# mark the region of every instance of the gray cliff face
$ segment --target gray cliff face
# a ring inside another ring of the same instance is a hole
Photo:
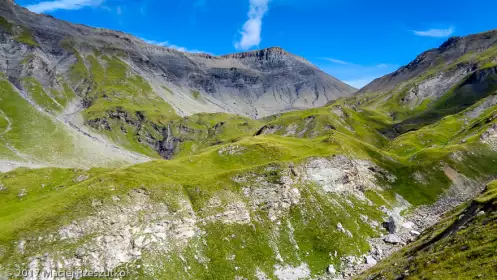
[[[331,100],[354,93],[355,89],[323,72],[304,59],[293,55],[277,47],[257,51],[220,56],[186,53],[163,47],[148,44],[139,39],[125,33],[69,23],[55,19],[51,16],[34,14],[8,0],[0,0],[0,16],[11,22],[24,27],[30,31],[38,46],[27,46],[10,39],[4,34],[0,35],[1,52],[8,55],[0,58],[1,71],[16,79],[28,74],[33,74],[45,87],[53,87],[56,75],[66,75],[77,58],[63,46],[68,40],[83,58],[97,51],[110,55],[119,54],[121,59],[136,73],[140,75],[152,85],[153,89],[181,115],[188,115],[200,112],[230,112],[257,118],[284,111],[322,106]],[[34,69],[30,72],[20,61],[28,55],[33,55],[40,69]],[[85,87],[76,89],[81,96],[85,95]],[[165,87],[175,94],[166,94]]]

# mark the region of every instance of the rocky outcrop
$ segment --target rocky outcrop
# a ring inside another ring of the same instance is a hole
[[[407,93],[401,100],[403,103],[408,105],[410,109],[414,109],[422,104],[426,99],[430,99],[435,100],[439,98],[449,90],[463,79],[472,70],[471,68],[459,67],[452,71],[439,73],[435,76],[429,78],[423,81],[409,89]]]
[[[113,271],[121,265],[139,260],[142,254],[164,253],[177,247],[186,245],[187,241],[197,234],[195,214],[188,201],[181,201],[181,208],[174,211],[170,210],[165,204],[159,204],[151,201],[146,191],[138,189],[131,192],[125,197],[114,197],[115,204],[103,204],[99,201],[94,201],[93,206],[97,212],[89,217],[74,221],[70,224],[59,229],[58,233],[41,236],[36,240],[25,240],[23,248],[30,248],[40,241],[49,242],[54,242],[71,245],[64,251],[50,252],[40,256],[30,256],[29,261],[29,271],[35,274],[33,279],[45,279],[43,275],[55,270],[76,271],[80,269],[88,268],[96,272],[106,272]]]
[[[367,190],[371,190],[378,189],[377,176],[383,177],[386,181],[395,182],[395,177],[373,163],[366,160],[353,159],[340,155],[325,159],[323,158],[308,160],[304,166],[300,168],[302,174],[304,179],[314,182],[322,187],[325,192],[341,194],[356,194],[359,198],[363,198],[362,193]]]
[[[297,182],[292,177],[291,173],[287,170],[281,174],[278,174],[279,170],[277,168],[267,167],[265,171],[268,172],[274,172],[274,180],[270,180],[270,178],[256,174],[248,174],[234,178],[235,181],[244,185],[243,190],[243,194],[250,202],[250,206],[254,211],[261,210],[267,213],[269,220],[274,222],[278,220],[282,217],[287,214],[291,206],[298,205],[300,198],[300,191],[293,185]]]
[[[480,138],[482,142],[490,146],[492,149],[497,151],[497,124],[493,124],[489,129],[482,134]]]

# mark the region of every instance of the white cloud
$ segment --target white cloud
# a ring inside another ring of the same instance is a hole
[[[342,60],[332,58],[322,57],[323,58],[319,58],[327,61],[328,61],[332,63],[346,65],[351,65],[353,64]]]
[[[427,29],[429,30],[419,31],[413,30],[413,33],[418,36],[429,37],[433,37],[440,38],[447,37],[451,36],[454,32],[455,31],[453,27],[450,27],[446,29]]]
[[[116,12],[119,16],[120,15],[122,14],[122,10],[120,6],[118,6],[117,10],[116,8]]]
[[[191,49],[191,50],[184,47],[179,46],[172,44],[171,44],[167,41],[160,41],[150,40],[142,38],[139,39],[143,40],[146,43],[159,46],[166,47],[177,50],[182,52],[195,53],[204,53],[208,54],[210,53],[199,50],[195,49]]]
[[[98,6],[104,2],[104,0],[57,0],[55,1],[46,1],[26,6],[26,8],[33,12],[38,13],[42,13],[49,12],[57,10],[77,10],[85,7],[92,6]]]
[[[268,4],[269,0],[250,0],[250,8],[248,14],[248,19],[243,26],[242,30],[240,31],[241,39],[235,43],[235,48],[239,49],[246,50],[252,47],[260,45],[261,40],[262,20],[264,16],[268,10]]]

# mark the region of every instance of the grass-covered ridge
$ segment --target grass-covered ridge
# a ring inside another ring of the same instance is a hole
[[[273,188],[281,184],[283,174],[289,174],[290,163],[299,167],[310,158],[346,155],[352,158],[370,160],[396,177],[395,182],[378,181],[385,189],[366,193],[373,205],[352,197],[326,193],[316,184],[294,185],[301,192],[298,204],[291,206],[276,224],[270,220],[264,207],[250,211],[251,224],[199,223],[199,227],[207,234],[196,237],[180,250],[182,258],[175,253],[161,255],[169,261],[155,273],[156,280],[164,273],[180,278],[232,278],[239,275],[252,279],[258,269],[273,278],[274,266],[281,264],[297,266],[305,262],[313,275],[323,274],[330,263],[340,268],[340,257],[364,254],[370,249],[365,237],[379,235],[378,229],[373,228],[361,218],[360,213],[379,222],[384,218],[378,207],[392,205],[396,193],[400,194],[413,205],[433,202],[451,184],[438,164],[443,161],[470,177],[478,178],[492,173],[491,166],[497,156],[484,149],[477,155],[472,155],[477,149],[466,150],[462,147],[441,147],[439,152],[430,154],[419,161],[411,161],[362,141],[356,137],[335,130],[324,136],[309,138],[286,137],[278,135],[245,136],[230,143],[204,147],[194,153],[180,154],[171,161],[160,160],[121,169],[68,170],[62,169],[19,170],[4,174],[0,182],[7,189],[0,194],[3,200],[0,221],[4,226],[0,231],[0,244],[8,252],[0,262],[6,265],[24,258],[11,244],[16,240],[30,240],[38,234],[47,234],[73,221],[94,213],[93,201],[113,204],[114,197],[122,197],[134,189],[144,189],[154,201],[175,209],[179,200],[187,199],[199,220],[224,210],[232,201],[241,201],[248,205],[253,198],[244,194],[245,190],[260,187],[260,180],[267,182]],[[221,206],[212,210],[206,210],[214,197],[221,197]],[[199,250],[210,260],[207,267],[194,257]],[[416,172],[431,180],[419,183],[410,176]],[[144,278],[150,276],[142,270],[130,269],[134,276]],[[152,262],[158,257],[152,253],[137,264]],[[210,115],[203,115],[208,127],[219,121],[214,119],[209,123]],[[450,156],[456,151],[462,154],[463,160],[455,160]],[[352,237],[336,228],[339,223],[351,233]],[[28,246],[26,256],[39,249]],[[238,132],[228,130],[227,139]],[[179,268],[185,267],[185,260],[190,268],[187,272]],[[241,176],[249,179],[245,181],[233,180]],[[23,189],[27,195],[19,197]],[[474,162],[476,156],[481,162]],[[234,256],[234,261],[226,262]]]
[[[497,246],[497,225],[496,221],[497,215],[497,181],[488,184],[485,191],[473,201],[456,209],[445,216],[444,220],[427,231],[420,239],[381,263],[356,279],[397,279],[402,276],[411,279],[494,279],[497,275],[495,253]]]
[[[479,183],[496,176],[497,154],[493,129],[497,124],[497,109],[494,52],[486,51],[450,64],[440,61],[430,70],[387,93],[371,93],[336,100],[321,108],[282,113],[259,120],[223,113],[202,113],[183,117],[155,89],[162,87],[165,94],[176,95],[169,88],[144,78],[128,53],[109,47],[96,50],[67,38],[59,43],[68,72],[50,74],[56,80],[29,76],[16,80],[1,74],[0,80],[0,160],[18,161],[75,166],[70,160],[87,160],[76,168],[17,169],[0,175],[0,272],[30,262],[34,256],[50,256],[63,263],[82,256],[98,258],[104,252],[99,249],[111,244],[105,251],[125,250],[112,256],[130,273],[129,279],[234,279],[238,277],[253,279],[259,272],[275,280],[280,269],[304,267],[308,277],[320,277],[331,264],[341,272],[343,257],[363,255],[370,250],[368,239],[386,234],[380,223],[388,218],[382,209],[392,209],[405,199],[409,205],[405,211],[434,203],[453,186],[463,182]],[[113,145],[147,156],[153,161],[120,168],[107,161],[97,162],[107,152],[95,148],[75,135],[77,119],[92,135],[81,133],[87,140],[98,134]],[[416,99],[410,90],[444,71],[452,71],[474,59],[479,59],[476,69],[438,98]],[[160,228],[159,236],[167,236],[146,249],[128,254],[127,247],[137,248],[154,233],[156,226]],[[57,239],[63,228],[81,224],[82,238]],[[19,66],[27,73],[43,59],[28,51]],[[495,186],[490,184],[487,193],[474,202],[480,206],[494,200]],[[187,97],[204,103],[202,93],[194,90]],[[0,19],[0,28],[12,29],[11,23]],[[475,251],[491,252],[475,241]],[[86,254],[80,248],[95,248],[98,253]],[[479,239],[470,232],[462,232],[466,239]],[[128,233],[134,231],[144,235],[128,238]],[[437,271],[441,267],[429,266],[426,273]],[[102,227],[93,231],[88,220]],[[455,259],[451,265],[461,264],[463,258]],[[491,237],[484,236],[484,242],[492,243]],[[444,222],[449,227],[455,216]],[[180,240],[166,239],[178,234]],[[424,255],[416,265],[423,266]],[[439,261],[439,266],[451,267],[446,263]],[[454,276],[445,270],[443,277]],[[143,200],[134,199],[137,192]],[[21,40],[29,38],[25,32]]]

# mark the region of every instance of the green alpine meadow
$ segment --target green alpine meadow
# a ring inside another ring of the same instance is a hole
[[[35,14],[9,0],[0,0],[0,279],[286,279],[497,279],[497,170],[497,30],[449,39],[438,48],[421,53],[412,62],[358,90],[322,71],[307,60],[277,47],[219,56],[201,53],[190,53],[151,44],[122,32],[69,23],[44,14]]]

